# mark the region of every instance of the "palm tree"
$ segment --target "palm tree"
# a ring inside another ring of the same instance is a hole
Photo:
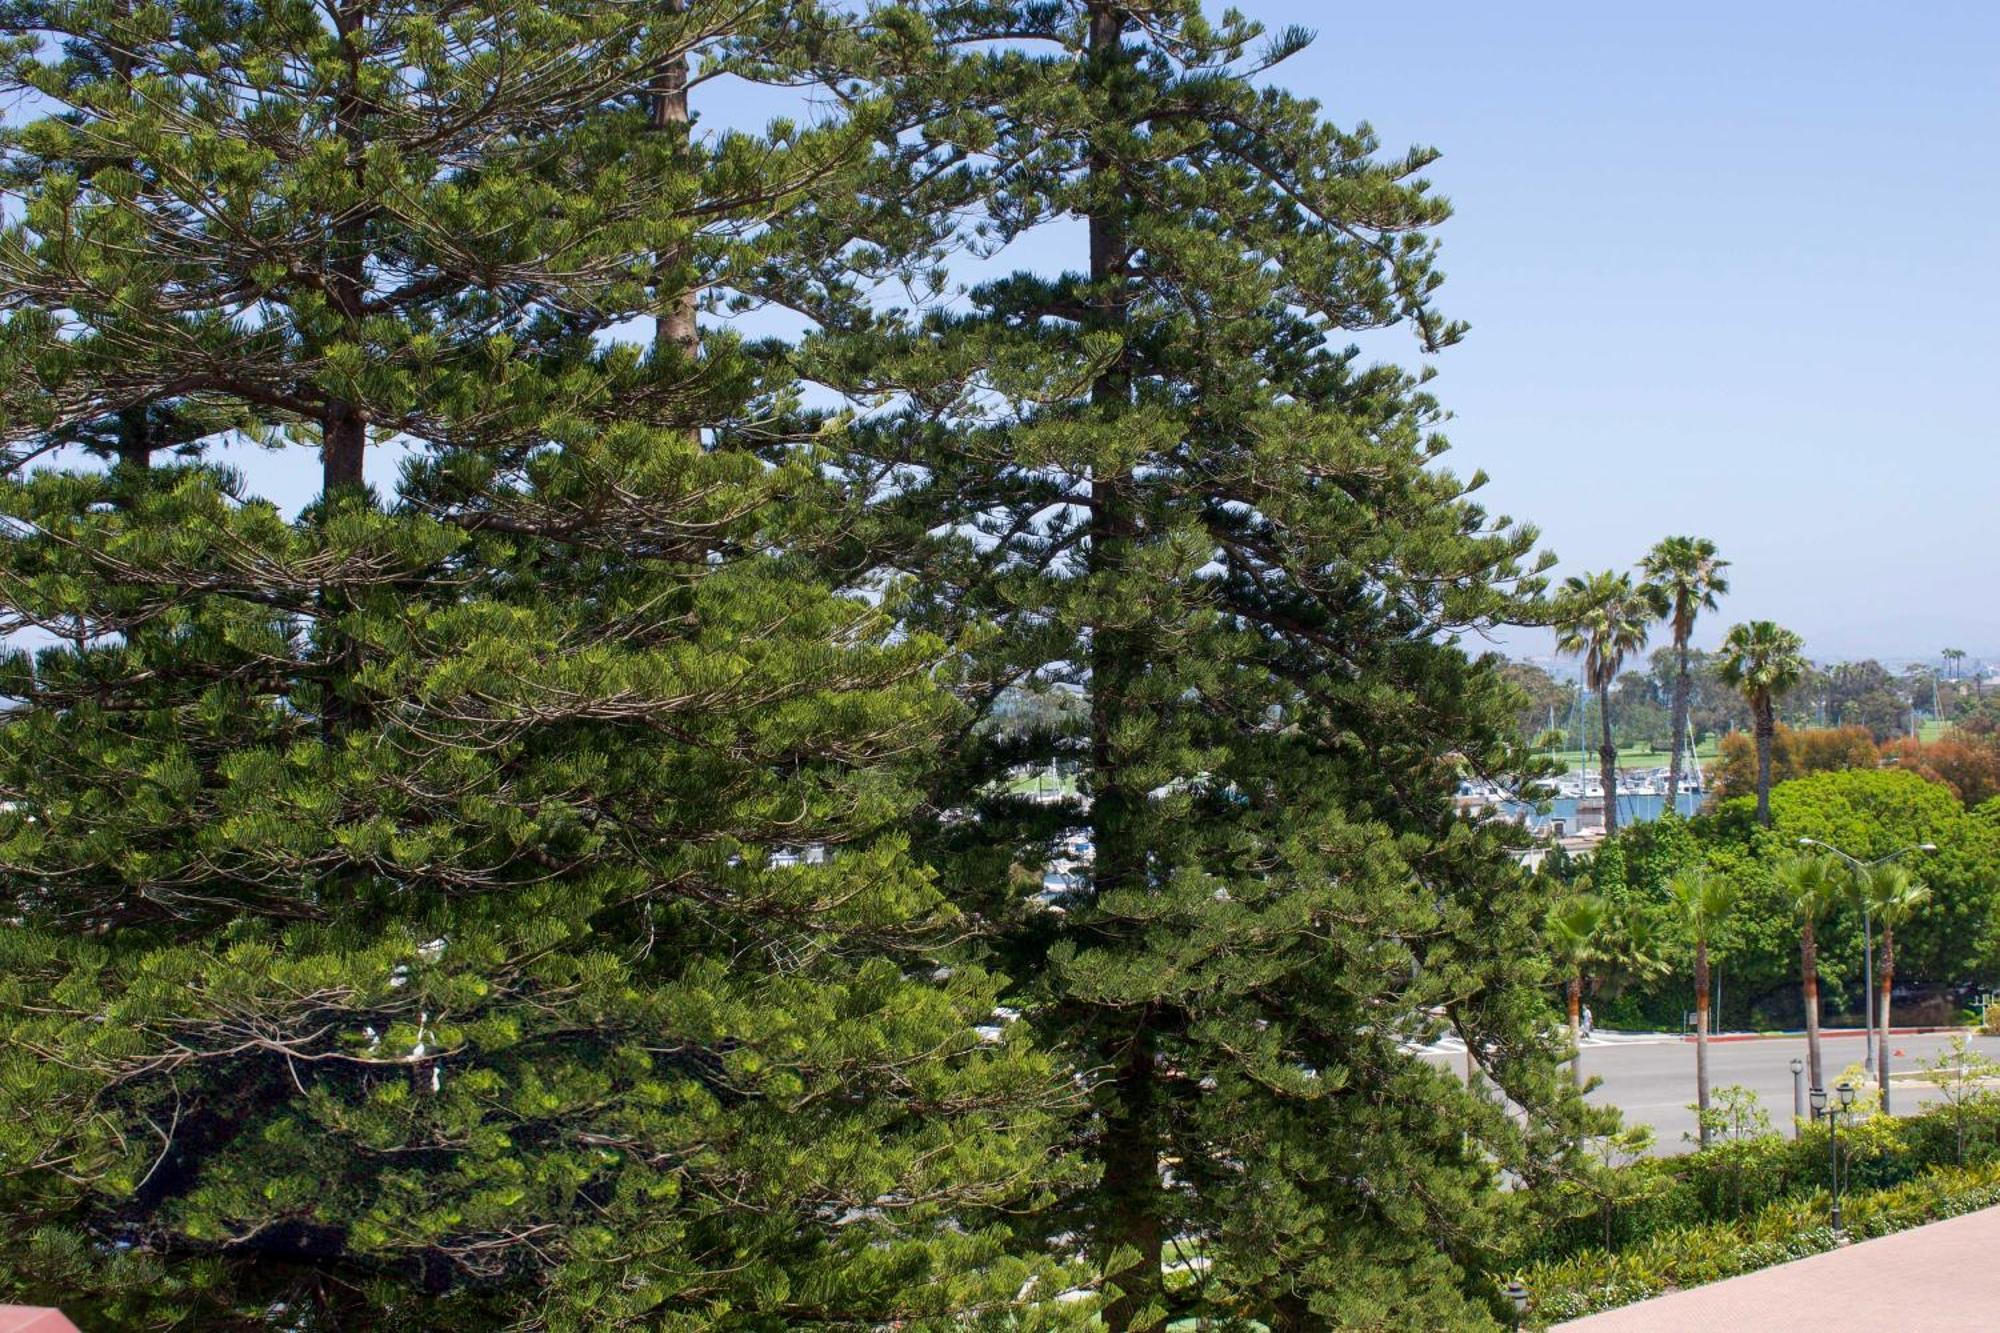
[[[1674,740],[1669,766],[1666,809],[1675,811],[1682,764],[1682,740],[1686,736],[1691,689],[1689,645],[1698,612],[1718,609],[1718,598],[1729,590],[1722,572],[1730,562],[1718,558],[1715,543],[1707,538],[1681,536],[1665,538],[1653,547],[1641,564],[1641,573],[1666,607],[1677,660],[1670,716]]]
[[[1610,689],[1627,657],[1645,647],[1651,623],[1663,613],[1652,589],[1635,585],[1628,574],[1601,572],[1584,577],[1570,576],[1563,585],[1557,643],[1558,651],[1583,658],[1585,684],[1599,697],[1602,738],[1599,750],[1607,835],[1616,830],[1615,770],[1616,756],[1610,717]]]
[[[1709,947],[1715,928],[1730,916],[1738,899],[1738,887],[1730,880],[1693,868],[1673,876],[1666,887],[1672,904],[1693,938],[1696,1027],[1696,1075],[1700,1143],[1707,1147],[1710,1131],[1707,1115],[1709,1107],[1708,1042],[1710,1015]]]
[[[1573,1044],[1579,1054],[1571,1064],[1579,1088],[1585,1082],[1580,1062],[1581,1012],[1584,987],[1593,975],[1602,980],[1616,973],[1644,980],[1666,971],[1654,918],[1642,911],[1618,908],[1586,889],[1554,905],[1545,919],[1545,940],[1564,968],[1568,1021]]]
[[[1894,963],[1894,927],[1909,919],[1930,897],[1929,887],[1916,881],[1904,867],[1893,865],[1878,865],[1869,870],[1859,885],[1870,915],[1881,927],[1879,1015],[1881,1034],[1877,1046],[1877,1066],[1882,1110],[1890,1111],[1889,1043],[1891,991]]]
[[[1753,711],[1757,764],[1756,818],[1768,828],[1771,823],[1769,800],[1772,743],[1775,733],[1774,699],[1796,685],[1809,667],[1802,654],[1803,642],[1799,635],[1766,620],[1735,625],[1726,634],[1719,656],[1719,679],[1743,694]]]
[[[1550,910],[1545,921],[1545,937],[1553,953],[1565,968],[1565,987],[1568,1023],[1575,1056],[1572,1061],[1573,1075],[1580,1089],[1585,1078],[1581,1066],[1581,1005],[1586,972],[1594,964],[1609,960],[1608,948],[1613,914],[1603,898],[1585,891],[1560,902]]]
[[[1815,926],[1844,897],[1845,877],[1826,857],[1794,855],[1786,857],[1777,867],[1778,883],[1800,920],[1801,977],[1808,1045],[1808,1062],[1812,1087],[1824,1088],[1820,1041],[1819,999]]]

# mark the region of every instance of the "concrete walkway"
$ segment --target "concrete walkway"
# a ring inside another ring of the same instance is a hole
[[[1756,1330],[1761,1333],[1826,1333],[1826,1329],[1922,1330],[1926,1333],[1982,1333],[2000,1327],[2000,1208],[1991,1208],[1718,1282],[1681,1291],[1556,1326],[1585,1333],[1680,1333],[1684,1330]]]

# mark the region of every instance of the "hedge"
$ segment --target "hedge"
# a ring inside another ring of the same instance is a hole
[[[1529,1265],[1512,1276],[1526,1285],[1531,1298],[1530,1327],[1539,1327],[1819,1253],[1836,1246],[1826,1191],[1773,1202],[1740,1219],[1661,1228],[1637,1243],[1613,1250],[1587,1249],[1566,1258]],[[1844,1218],[1850,1237],[1865,1239],[2000,1204],[2000,1159],[1963,1167],[1939,1166],[1903,1183],[1855,1191],[1843,1199]]]

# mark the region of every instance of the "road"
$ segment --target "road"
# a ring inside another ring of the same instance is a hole
[[[1588,1095],[1591,1103],[1620,1107],[1628,1123],[1648,1123],[1656,1130],[1655,1153],[1672,1154],[1690,1150],[1697,1120],[1689,1105],[1695,1101],[1695,1046],[1674,1036],[1649,1040],[1611,1033],[1586,1045],[1582,1055],[1583,1071],[1604,1081]],[[1793,1082],[1788,1062],[1806,1057],[1806,1042],[1800,1037],[1710,1042],[1710,1078],[1712,1090],[1739,1083],[1755,1092],[1776,1130],[1789,1133],[1793,1106]],[[1951,1046],[1952,1033],[1891,1036],[1892,1073],[1917,1073],[1920,1063],[1934,1058]],[[1864,1058],[1861,1035],[1825,1035],[1822,1048],[1828,1079],[1836,1082],[1841,1072]],[[1940,1099],[1929,1085],[1897,1078],[1893,1084],[1892,1107],[1897,1114],[1907,1114]],[[1987,1057],[2000,1062],[2000,1038],[1973,1036],[1968,1044]],[[1459,1071],[1463,1070],[1463,1054],[1440,1055]]]

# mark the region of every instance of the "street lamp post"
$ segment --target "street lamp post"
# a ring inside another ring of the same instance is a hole
[[[1837,1104],[1829,1107],[1826,1089],[1813,1087],[1809,1093],[1815,1119],[1825,1116],[1829,1132],[1831,1200],[1831,1224],[1838,1243],[1845,1243],[1846,1239],[1842,1209],[1842,1192],[1839,1147],[1839,1126],[1842,1115],[1850,1114],[1857,1093],[1850,1082],[1842,1082],[1836,1089]]]
[[[1864,1009],[1866,1029],[1864,1035],[1864,1069],[1871,1074],[1876,1069],[1875,1036],[1875,992],[1872,950],[1872,924],[1867,900],[1863,896],[1862,905],[1864,924]],[[1860,876],[1868,870],[1913,852],[1933,852],[1937,850],[1935,844],[1927,843],[1901,849],[1870,861],[1864,862],[1839,848],[1817,839],[1802,836],[1797,839],[1798,845],[1818,847],[1842,859]]]
[[[1798,1138],[1802,1132],[1802,1123],[1805,1119],[1807,1110],[1804,1077],[1805,1065],[1803,1060],[1795,1057],[1790,1062],[1790,1068],[1793,1078],[1794,1104],[1794,1139]]]

